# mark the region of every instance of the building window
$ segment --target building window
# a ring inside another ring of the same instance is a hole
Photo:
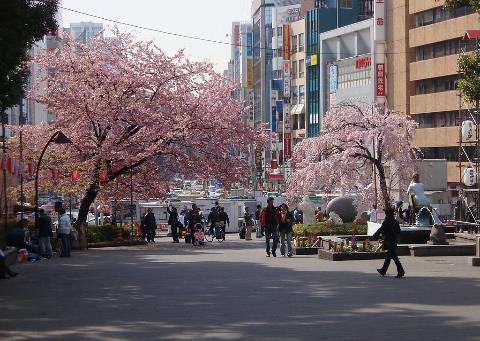
[[[416,27],[420,27],[425,26],[455,18],[462,17],[473,13],[472,7],[464,5],[465,6],[459,6],[452,10],[448,10],[443,8],[444,7],[439,7],[421,12],[415,14],[415,21]]]
[[[447,91],[452,91],[456,89],[456,82],[458,79],[458,75],[448,76],[428,79],[420,80],[415,82],[416,90],[416,95],[419,95],[435,93]]]
[[[303,52],[305,47],[305,35],[302,33],[298,35],[298,50],[299,52]]]
[[[293,54],[297,52],[297,41],[298,37],[297,35],[293,35],[291,38],[291,53]]]
[[[446,56],[457,54],[463,51],[468,52],[472,51],[476,49],[476,43],[473,41],[469,41],[461,39],[452,39],[431,44],[417,47],[416,50],[416,60],[419,61]]]
[[[352,9],[353,7],[353,0],[340,0],[340,8],[347,9]]]
[[[305,87],[304,85],[300,85],[299,88],[299,103],[301,104],[305,103]]]
[[[296,79],[297,77],[297,61],[292,61],[292,66],[291,71],[292,79]]]
[[[304,78],[305,74],[305,60],[303,59],[301,59],[298,64],[298,74],[299,78]]]

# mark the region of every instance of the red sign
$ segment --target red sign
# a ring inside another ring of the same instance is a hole
[[[380,97],[384,97],[386,93],[385,88],[385,64],[383,63],[377,63],[376,66],[376,96]]]
[[[285,133],[284,136],[284,148],[283,155],[284,153],[284,158],[287,159],[291,158],[292,154],[292,138],[291,133]]]
[[[277,169],[278,167],[277,155],[276,151],[272,151],[271,170],[272,169]]]
[[[365,56],[363,57],[358,57],[355,62],[355,66],[357,70],[358,69],[369,68],[371,65],[371,56]]]
[[[283,25],[283,59],[286,60],[290,60],[290,26],[288,25]]]

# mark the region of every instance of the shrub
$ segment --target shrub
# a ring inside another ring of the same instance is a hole
[[[361,225],[350,223],[345,223],[341,225],[334,226],[330,226],[325,222],[318,222],[311,225],[306,226],[306,227],[302,224],[298,224],[293,227],[293,230],[296,235],[304,235],[309,236],[315,234],[319,236],[340,235],[350,235],[354,234],[361,235],[367,235],[367,224]]]
[[[117,227],[113,225],[103,225],[101,226],[89,226],[87,230],[87,241],[90,243],[107,242],[116,241],[120,232],[124,240],[131,239],[130,229]]]

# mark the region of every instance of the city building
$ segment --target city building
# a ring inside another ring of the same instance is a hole
[[[69,28],[63,29],[74,39],[78,42],[83,43],[81,44],[87,45],[91,42],[92,38],[99,34],[103,35],[103,23],[87,22],[81,22],[79,23],[71,23]]]
[[[306,91],[307,137],[317,136],[320,132],[322,113],[320,107],[321,98],[320,87],[320,66],[318,60],[321,55],[320,34],[327,31],[354,23],[359,19],[359,2],[351,0],[316,0],[314,8],[306,13],[305,20],[306,30],[305,34],[306,40],[306,78],[307,78]]]
[[[463,50],[467,51],[472,48],[463,38],[467,30],[480,29],[479,15],[474,13],[469,6],[458,7],[453,10],[443,9],[444,0],[432,0],[418,1],[410,0],[388,0],[387,5],[387,20],[390,24],[387,31],[388,60],[387,67],[387,103],[390,108],[409,115],[418,122],[419,126],[413,142],[422,149],[424,159],[447,159],[447,176],[448,192],[437,193],[434,201],[445,204],[453,202],[458,195],[458,190],[463,187],[462,180],[464,167],[467,163],[467,155],[473,157],[475,150],[467,146],[462,151],[459,147],[459,132],[462,121],[467,118],[467,109],[472,106],[465,102],[456,89],[456,81],[459,77],[458,68],[458,59]],[[463,167],[459,168],[459,161],[463,161]]]
[[[372,104],[375,100],[375,85],[374,58],[373,54],[374,46],[374,19],[369,19],[326,32],[320,34],[320,48],[322,53],[319,59],[320,76],[319,80],[320,88],[320,113],[325,113],[331,108],[343,102]],[[320,115],[320,122],[324,116]]]

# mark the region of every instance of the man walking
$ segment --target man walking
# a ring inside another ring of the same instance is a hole
[[[228,225],[229,227],[229,218],[227,213],[225,212],[224,207],[220,207],[219,217],[218,217],[220,225],[220,228],[222,232],[223,240],[225,240],[226,226]]]
[[[192,244],[195,244],[195,226],[196,224],[200,224],[202,223],[198,208],[196,204],[192,204],[192,210],[189,212],[188,217],[188,225]]]
[[[264,236],[264,227],[261,223],[260,220],[260,216],[262,211],[262,207],[259,203],[256,208],[255,217],[256,233],[256,237],[259,238],[260,238]]]
[[[156,241],[154,240],[157,226],[156,225],[156,220],[151,208],[147,208],[147,213],[144,218],[144,222],[146,230],[147,238],[147,242],[151,242],[153,243]]]
[[[38,239],[41,256],[48,258],[52,257],[51,237],[53,237],[52,226],[51,218],[45,214],[44,208],[39,210],[38,225],[37,223],[38,229]]]
[[[70,216],[66,214],[65,208],[61,208],[60,211],[61,216],[60,217],[57,230],[57,234],[60,236],[62,248],[61,246],[61,253],[60,257],[71,257],[71,229],[72,229],[71,225]]]
[[[179,243],[178,232],[178,228],[180,224],[178,220],[178,214],[177,210],[174,206],[170,205],[167,207],[167,211],[169,215],[168,223],[170,226],[172,234],[173,242],[175,243]]]
[[[276,250],[278,242],[277,227],[280,221],[280,216],[274,204],[274,198],[270,196],[267,200],[267,207],[262,210],[260,217],[261,224],[265,227],[266,247],[266,251],[267,257],[270,257],[270,239],[273,239],[273,244],[271,250],[271,254],[276,258]]]
[[[397,274],[396,278],[400,278],[404,276],[405,272],[396,253],[397,241],[397,237],[401,231],[398,221],[394,219],[395,211],[391,208],[387,208],[385,211],[386,217],[380,228],[373,236],[373,238],[378,238],[381,234],[384,238],[384,243],[386,254],[384,264],[382,268],[377,270],[381,276],[385,276],[389,266],[391,260],[393,259],[397,268]]]

